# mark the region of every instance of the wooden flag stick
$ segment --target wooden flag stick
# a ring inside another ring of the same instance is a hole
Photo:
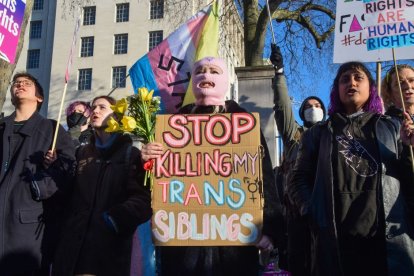
[[[272,16],[270,12],[269,2],[270,1],[266,0],[267,11],[268,13],[270,28],[271,28],[272,38],[273,44],[276,44],[276,41],[273,27],[272,20]]]
[[[381,72],[382,68],[381,63],[379,60],[376,64],[376,70],[377,68],[376,72],[377,76],[376,75],[377,83],[377,89],[378,95],[381,95]]]
[[[73,34],[72,41],[65,73],[65,83],[61,101],[59,112],[59,114],[57,118],[57,123],[51,149],[52,153],[55,150],[58,134],[61,118],[64,103],[66,95],[67,87],[69,79],[72,62],[73,54],[75,50],[77,38],[78,33],[79,29],[82,11],[81,7],[79,5],[78,8],[78,16],[75,25],[74,33]]]
[[[51,147],[52,152],[55,150],[58,133],[59,129],[62,112],[65,99],[67,88],[67,82],[65,82],[64,90],[63,93],[60,106],[58,118],[57,117],[57,122],[56,126],[53,140],[52,145],[52,149]]]
[[[397,81],[399,89],[400,99],[401,99],[402,107],[404,114],[406,111],[402,90],[400,81],[398,69],[396,61],[395,49],[393,48],[392,47],[392,52],[394,64]],[[413,172],[414,170],[414,160],[413,147],[411,146],[409,146],[410,153],[412,166]]]

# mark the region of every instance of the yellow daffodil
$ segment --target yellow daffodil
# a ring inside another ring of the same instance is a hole
[[[110,133],[112,132],[116,132],[120,130],[120,127],[118,122],[112,117],[111,116],[107,123],[108,125],[106,129],[105,130],[105,131]]]
[[[111,105],[111,108],[115,113],[120,114],[124,114],[128,107],[128,103],[126,99],[127,98],[122,98],[121,100],[117,101],[115,105]]]
[[[137,124],[134,118],[130,116],[123,116],[121,122],[123,126],[123,131],[130,132],[134,130],[137,126]]]
[[[143,102],[144,101],[150,102],[152,98],[154,90],[148,91],[149,90],[145,87],[142,87],[138,89],[139,96],[140,94]]]

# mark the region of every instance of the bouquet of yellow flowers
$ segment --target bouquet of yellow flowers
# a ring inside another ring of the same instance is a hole
[[[104,130],[107,132],[115,132],[130,133],[140,138],[143,143],[154,142],[156,114],[160,109],[160,97],[156,96],[153,96],[153,90],[149,91],[144,87],[138,89],[138,93],[122,99],[118,101],[115,105],[111,105],[111,108],[119,119],[121,118],[120,122],[111,117],[108,123],[108,127]],[[146,171],[144,185],[146,185],[148,179],[149,180],[152,188],[153,179],[151,171],[153,166],[153,159],[144,163],[144,168]]]

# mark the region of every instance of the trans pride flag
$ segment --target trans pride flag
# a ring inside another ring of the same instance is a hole
[[[139,87],[145,87],[149,90],[154,90],[154,95],[161,96],[161,103],[162,111],[166,113],[175,113],[182,106],[194,102],[194,98],[191,89],[190,75],[192,66],[194,62],[206,56],[218,56],[219,18],[218,14],[219,8],[218,0],[214,2],[203,9],[193,16],[165,39],[160,44],[138,60],[130,69],[129,73],[135,93],[137,93]]]

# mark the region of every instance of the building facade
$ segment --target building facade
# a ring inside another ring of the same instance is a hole
[[[85,1],[86,5],[80,8],[67,6],[70,1],[56,0],[35,0],[32,15],[25,36],[25,43],[15,71],[27,71],[37,77],[45,90],[45,99],[41,112],[51,118],[57,118],[65,83],[65,73],[72,43],[76,20],[81,13],[77,40],[68,81],[64,107],[74,100],[89,101],[98,95],[110,95],[118,99],[133,93],[131,81],[127,76],[129,68],[141,57],[163,40],[180,25],[211,1],[165,1],[161,0],[143,1],[114,0],[100,1]],[[233,69],[244,65],[243,28],[240,18],[231,1],[225,1],[222,8],[219,55],[227,60],[231,75],[231,86],[227,98],[237,99],[237,79]],[[12,109],[9,97],[5,103],[3,110],[8,115]]]

